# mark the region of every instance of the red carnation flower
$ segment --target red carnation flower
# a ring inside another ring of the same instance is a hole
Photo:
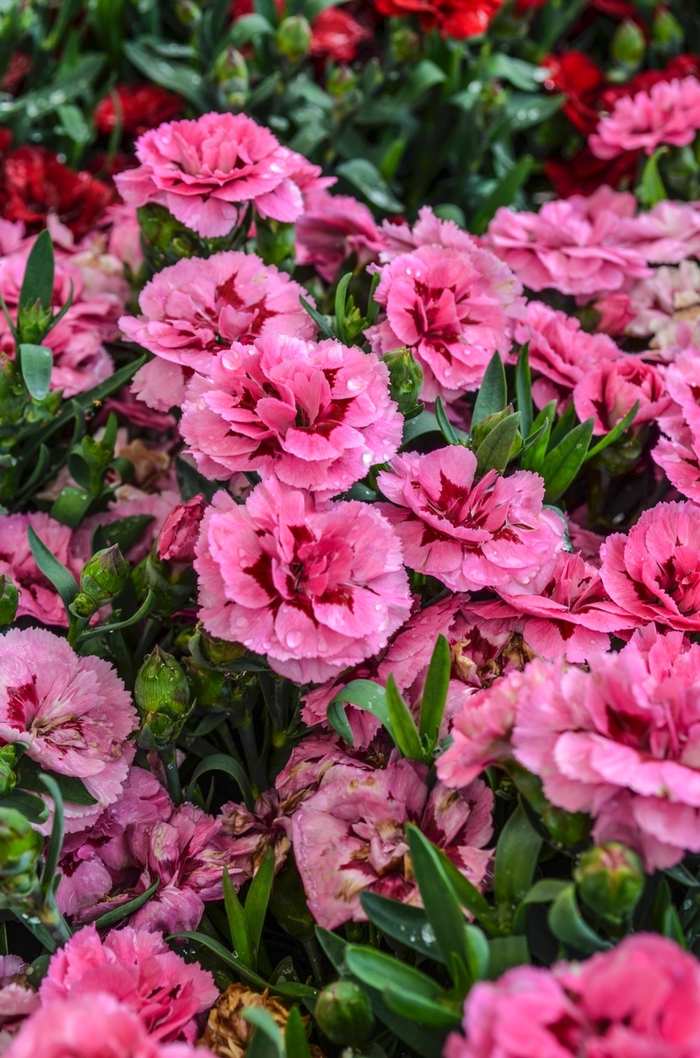
[[[585,53],[573,50],[558,56],[548,55],[541,64],[549,71],[549,76],[545,84],[546,89],[562,92],[567,96],[563,109],[565,114],[580,132],[586,136],[595,130],[599,117],[597,105],[601,90],[606,84],[604,73]]]
[[[363,26],[346,11],[338,8],[325,8],[314,21],[311,45],[311,55],[315,58],[340,62],[350,62],[356,57],[358,46],[372,35],[369,29]]]
[[[628,152],[611,160],[602,160],[595,157],[588,146],[584,145],[572,159],[554,158],[548,159],[545,163],[545,171],[559,198],[567,198],[575,194],[590,196],[600,185],[608,185],[614,189],[629,188],[633,182],[636,174],[638,160],[641,155],[640,151]]]
[[[31,69],[31,59],[24,53],[20,51],[15,51],[11,54],[9,62],[0,82],[0,87],[3,92],[14,95],[24,78]]]
[[[503,4],[503,0],[375,0],[377,9],[383,16],[404,17],[414,14],[418,16],[422,29],[427,30],[437,27],[442,35],[456,39],[465,39],[483,34]]]
[[[152,128],[180,116],[183,109],[183,98],[156,85],[136,84],[125,84],[117,87],[97,104],[94,114],[95,124],[100,132],[107,134],[120,124],[124,132],[139,136]]]

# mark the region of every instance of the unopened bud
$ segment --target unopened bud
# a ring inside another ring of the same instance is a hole
[[[356,1047],[365,1042],[371,1031],[374,1022],[370,1001],[365,991],[357,984],[351,981],[339,980],[324,989],[317,997],[314,1014],[320,1030],[335,1044]]]
[[[480,422],[472,425],[470,433],[473,446],[476,451],[486,438],[499,423],[513,414],[513,408],[510,404],[506,409],[492,414],[488,416]],[[515,457],[522,446],[522,438],[519,431],[517,431],[511,447],[509,458]]]
[[[214,637],[201,628],[199,638],[199,646],[205,660],[214,666],[224,666],[239,659],[245,652],[245,647],[237,642],[232,642]]]
[[[548,804],[542,814],[543,822],[555,843],[567,848],[574,848],[587,840],[590,833],[591,821],[589,816],[583,813],[572,813]]]
[[[645,40],[643,34],[635,22],[627,18],[619,24],[613,36],[611,48],[612,57],[617,62],[632,67],[637,67],[642,61],[645,51]]]
[[[645,885],[645,878],[643,866],[638,855],[619,842],[608,842],[587,850],[582,854],[574,871],[578,892],[584,904],[600,917],[619,923],[631,914],[640,898]]]
[[[160,560],[181,563],[193,563],[195,556],[195,547],[201,521],[207,506],[206,500],[203,494],[199,494],[184,504],[180,504],[172,510],[164,521],[157,544],[157,553]]]
[[[5,626],[12,623],[16,615],[19,598],[19,592],[17,588],[7,576],[3,575],[0,578],[0,626]]]
[[[153,597],[153,612],[162,616],[170,616],[187,604],[196,587],[196,575],[192,566],[172,566],[159,560],[156,553],[157,543],[139,568],[143,590],[151,590]]]
[[[15,744],[9,744],[0,749],[0,797],[5,797],[14,789],[17,779],[14,767],[17,757]]]
[[[130,571],[130,566],[121,553],[117,544],[96,553],[83,568],[80,577],[80,591],[76,596],[70,608],[75,615],[81,617],[90,617],[103,605],[120,594],[124,587]]]
[[[187,26],[194,26],[198,24],[202,16],[201,8],[192,0],[177,0],[175,7],[177,17],[180,23]]]
[[[339,65],[330,70],[327,75],[326,82],[326,89],[329,94],[337,99],[341,99],[357,86],[357,76],[353,70],[347,65]]]
[[[283,20],[278,27],[275,37],[275,43],[278,51],[293,62],[298,62],[307,55],[310,49],[312,34],[311,26],[306,18],[301,15],[293,15]]]
[[[42,340],[45,336],[53,315],[52,307],[43,307],[39,299],[32,303],[28,303],[19,307],[17,325],[20,343],[27,344],[40,345]]]
[[[7,898],[23,898],[29,896],[37,885],[37,867],[44,843],[43,839],[32,827],[21,813],[13,809],[0,807],[0,892]]]
[[[384,355],[382,359],[389,371],[389,384],[390,396],[397,404],[402,415],[408,417],[416,411],[423,383],[424,374],[420,365],[406,347],[402,347]]]
[[[161,749],[174,742],[190,712],[190,688],[185,672],[175,658],[158,647],[145,660],[136,676],[134,694],[136,704],[143,721],[142,737],[138,740],[143,749]]]
[[[683,30],[677,19],[667,7],[660,4],[656,10],[652,24],[651,34],[653,42],[669,53],[679,50],[682,46],[684,38]]]
[[[421,48],[421,38],[418,33],[406,26],[399,25],[393,31],[391,35],[391,49],[398,62],[407,63],[414,62],[420,56]]]

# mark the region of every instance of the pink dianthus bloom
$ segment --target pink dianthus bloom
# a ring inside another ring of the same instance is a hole
[[[120,1003],[110,994],[97,993],[63,1001],[56,1001],[43,1006],[26,1021],[4,1054],[4,1058],[68,1058],[214,1058],[209,1051],[181,1042],[162,1044],[156,1037],[149,1035],[141,1019],[127,1005]]]
[[[265,336],[248,347],[237,343],[214,359],[206,377],[195,375],[188,385],[180,429],[201,472],[209,478],[230,478],[234,472],[257,471],[263,479],[272,474],[289,486],[313,491],[321,500],[340,493],[365,476],[371,466],[392,459],[402,441],[403,419],[390,397],[388,368],[374,355],[329,339],[318,344],[284,336]]]
[[[657,369],[638,357],[626,355],[616,360],[604,360],[583,375],[574,388],[573,401],[578,418],[583,422],[590,417],[594,419],[593,435],[604,435],[617,426],[638,401],[639,408],[630,427],[656,420],[670,405],[671,399],[666,390],[664,380]]]
[[[136,748],[126,740],[138,725],[136,713],[123,683],[109,664],[96,656],[79,657],[64,639],[42,629],[10,629],[0,637],[0,744],[24,743],[28,756],[46,770],[81,779],[95,801],[95,805],[77,805],[67,800],[65,806],[66,831],[80,830],[95,821],[102,810],[116,800],[123,786]]]
[[[273,265],[265,265],[258,256],[237,251],[227,251],[209,257],[184,259],[156,274],[139,295],[142,316],[123,316],[118,323],[125,335],[179,370],[166,370],[157,360],[145,365],[135,376],[134,389],[149,405],[164,410],[181,405],[186,379],[194,372],[207,374],[217,353],[236,342],[248,345],[261,335],[288,335],[311,340],[316,334],[315,325],[300,303],[300,296],[307,292]]]
[[[687,631],[700,630],[700,507],[690,502],[661,503],[645,511],[626,536],[620,533],[609,536],[601,547],[601,579],[610,598],[641,625],[654,622],[661,626]]]
[[[160,934],[139,932],[128,926],[110,932],[102,941],[94,925],[83,928],[52,956],[39,993],[42,1004],[100,993],[111,994],[139,1016],[150,1035],[164,1042],[183,1039],[192,1044],[200,1031],[196,1018],[212,1006],[219,993],[211,974],[196,963],[186,963],[181,956],[170,950]]]
[[[359,897],[365,890],[415,905],[421,902],[411,867],[405,826],[414,822],[428,838],[445,852],[475,886],[483,883],[491,856],[484,848],[493,834],[491,815],[494,794],[479,779],[457,794],[437,784],[429,794],[425,781],[427,770],[425,766],[403,759],[390,762],[385,769],[368,771],[338,763],[327,770],[316,792],[302,802],[292,818],[293,847],[311,911],[319,925],[332,930],[347,921],[367,921]]]
[[[186,563],[194,562],[195,555],[195,546],[200,524],[206,509],[207,503],[203,493],[193,497],[185,503],[179,504],[170,511],[163,524],[157,543],[157,555],[163,561]]]
[[[45,624],[67,626],[68,622],[64,606],[55,588],[45,576],[39,571],[29,545],[28,528],[32,527],[41,540],[60,562],[67,566],[77,578],[84,563],[73,555],[73,531],[44,512],[31,512],[27,514],[0,515],[0,575],[6,575],[19,590],[19,601],[17,616],[29,616]]]
[[[29,967],[20,957],[13,955],[0,956],[0,1053],[4,1053],[11,1035],[21,1024],[24,1019],[40,1006],[40,1001],[36,991],[27,984],[25,975]]]
[[[700,967],[696,958],[670,940],[656,934],[640,933],[624,938],[614,949],[594,955],[583,963],[557,963],[551,968],[522,966],[511,969],[495,982],[479,982],[473,987],[465,1003],[463,1025],[465,1036],[452,1032],[443,1051],[444,1058],[594,1058],[627,1058],[632,1055],[659,1058],[693,1058],[700,1050]]]
[[[506,479],[493,469],[476,482],[476,456],[462,446],[449,446],[425,455],[410,453],[396,457],[389,472],[380,472],[377,485],[392,504],[383,504],[381,509],[394,526],[403,546],[406,564],[412,569],[435,577],[454,591],[478,590],[514,582],[535,587],[548,581],[557,553],[563,545],[564,524],[554,512],[543,509],[544,484],[538,474],[519,470]]]
[[[700,404],[698,398],[700,391],[700,350],[691,348],[680,352],[664,371],[665,384],[672,401],[671,405],[658,420],[663,435],[651,453],[653,459],[663,469],[672,485],[684,496],[700,504]]]
[[[455,399],[465,391],[478,389],[490,359],[497,350],[505,358],[509,354],[512,340],[512,314],[508,309],[520,292],[520,287],[510,271],[489,252],[474,246],[469,251],[445,246],[421,245],[412,252],[398,256],[379,270],[380,280],[374,298],[385,310],[385,318],[366,332],[375,353],[385,354],[401,346],[408,346],[424,370],[422,397],[430,401],[439,395],[448,400]]]
[[[115,181],[124,202],[139,207],[153,202],[165,206],[175,218],[202,237],[215,238],[228,235],[243,218],[247,204],[253,203],[259,216],[285,222],[295,222],[304,211],[304,194],[333,183],[333,178],[321,178],[321,170],[296,153],[281,145],[270,131],[243,114],[208,113],[195,120],[172,121],[148,131],[136,141],[135,149],[140,166],[115,175]]]
[[[195,565],[200,581],[200,617],[206,629],[220,638],[237,641],[266,656],[274,670],[300,683],[322,681],[376,653],[410,614],[410,595],[398,536],[376,507],[355,501],[317,504],[308,493],[293,490],[273,478],[255,487],[243,507],[219,491],[202,522]]]
[[[646,338],[651,336],[650,347],[664,350],[664,355],[672,352],[671,346],[680,345],[700,344],[700,265],[692,260],[684,260],[678,267],[662,266],[656,269],[652,277],[638,282],[632,286],[630,293],[631,308],[635,313],[632,319],[626,326],[626,334]]]
[[[222,834],[227,840],[227,846],[231,860],[235,865],[234,875],[240,885],[255,875],[268,849],[272,849],[274,857],[274,868],[276,873],[286,861],[291,846],[289,821],[281,808],[277,792],[273,789],[257,797],[251,811],[241,804],[229,802],[223,806],[217,818],[222,827]]]
[[[624,242],[634,246],[645,258],[649,264],[663,265],[678,264],[700,252],[700,203],[664,199],[647,211],[641,211],[621,222],[619,230]]]
[[[557,410],[561,414],[570,402],[572,390],[594,367],[617,359],[622,355],[616,343],[605,334],[590,334],[583,330],[579,320],[538,301],[529,301],[522,319],[516,323],[515,338],[518,343],[529,342],[529,363],[534,376],[532,391],[535,405],[541,409],[552,400],[557,400]]]
[[[632,194],[615,192],[603,185],[590,198],[578,195],[544,204],[538,213],[513,211],[501,206],[490,224],[486,243],[516,274],[525,286],[535,291],[553,288],[564,294],[591,297],[621,290],[629,279],[642,278],[651,274],[643,254],[628,242],[621,230],[624,220],[634,216],[637,201]]]
[[[526,671],[537,665],[539,687],[520,695],[512,740],[515,759],[541,778],[545,795],[552,803],[570,812],[588,812],[596,819],[593,836],[596,841],[620,840],[643,855],[648,872],[677,864],[687,852],[700,853],[700,699],[697,688],[700,677],[700,646],[691,643],[679,632],[660,633],[651,626],[637,633],[620,653],[598,653],[588,656],[588,671],[535,661]]]
[[[646,91],[641,91],[632,96],[622,96],[616,101],[611,114],[602,117],[594,133],[589,138],[588,143],[596,158],[608,160],[627,152],[643,149],[650,156],[662,143],[680,147],[692,143],[700,126],[700,81],[695,77],[689,76],[685,78],[659,82]]]
[[[296,223],[296,258],[299,265],[312,265],[325,282],[332,283],[342,263],[354,253],[358,266],[363,267],[376,259],[385,242],[368,207],[349,196],[334,196],[325,191],[319,191],[310,197],[303,214]]]

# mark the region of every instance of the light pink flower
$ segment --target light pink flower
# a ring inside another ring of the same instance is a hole
[[[700,969],[696,958],[665,937],[641,933],[624,938],[614,949],[597,954],[582,963],[557,963],[551,968],[520,966],[506,972],[497,982],[477,982],[466,999],[463,1024],[465,1037],[453,1032],[448,1038],[443,1058],[583,1058],[630,1058],[693,1058],[700,1047]]]
[[[111,994],[98,993],[44,1005],[27,1020],[4,1054],[4,1058],[68,1058],[214,1058],[208,1050],[193,1047],[187,1043],[161,1043],[148,1033],[140,1017],[127,1006],[118,1002]]]
[[[372,771],[372,765],[365,761],[366,754],[358,751],[357,747],[350,748],[332,732],[325,734],[311,733],[294,747],[287,763],[275,780],[275,789],[284,812],[292,813],[300,801],[307,799],[318,787],[327,771],[335,765],[344,765],[366,771]]]
[[[643,513],[628,535],[614,534],[608,537],[601,548],[601,578],[609,597],[640,624],[656,622],[661,626],[690,631],[700,629],[700,507],[690,502],[678,503],[661,503]]]
[[[594,419],[593,435],[603,435],[612,430],[639,401],[639,408],[631,426],[637,426],[646,422],[653,422],[670,406],[671,398],[667,393],[664,381],[658,370],[638,357],[627,355],[615,360],[603,360],[578,381],[573,392],[573,402],[578,417],[582,422],[590,417]]]
[[[108,234],[108,244],[109,252],[120,261],[127,266],[133,276],[137,276],[144,260],[143,250],[141,246],[140,229],[135,206],[119,203],[108,207],[105,215],[110,224]]]
[[[595,132],[587,140],[594,155],[601,159],[612,159],[628,151],[643,150],[650,156],[660,145],[665,144],[681,147],[692,143],[700,126],[700,83],[693,75],[685,78],[659,82],[646,91],[641,91],[632,96],[622,96],[616,102],[610,115],[601,117]]]
[[[293,490],[272,479],[255,487],[244,506],[238,506],[226,493],[219,492],[202,522],[195,565],[200,579],[200,617],[207,630],[219,637],[244,643],[250,649],[266,654],[274,670],[300,683],[319,682],[375,654],[410,614],[410,595],[398,537],[376,507],[355,501],[318,505],[308,493]]]
[[[2,1053],[8,1034],[15,1031],[26,1017],[39,1007],[40,1003],[39,997],[34,989],[28,986],[25,975],[29,967],[20,957],[13,955],[0,956],[0,1053]]]
[[[197,1017],[212,1006],[219,993],[211,974],[196,963],[186,963],[182,957],[169,949],[161,934],[139,932],[128,926],[112,931],[102,940],[94,926],[87,926],[76,934],[53,955],[39,991],[42,1004],[103,993],[112,995],[140,1017],[149,1033],[157,1039],[166,1042],[183,1039],[192,1044],[199,1032]]]
[[[30,525],[59,561],[69,568],[75,576],[79,575],[83,562],[74,556],[72,549],[73,530],[42,512],[31,512],[27,514],[0,515],[0,575],[7,575],[20,592],[17,616],[30,616],[46,624],[67,626],[68,622],[64,606],[55,588],[39,570],[30,549],[27,531]]]
[[[310,196],[303,213],[296,223],[296,257],[298,265],[312,265],[326,283],[331,283],[345,260],[354,254],[359,267],[363,267],[376,259],[385,242],[368,207],[349,196],[334,196],[322,190]]]
[[[656,269],[652,277],[638,282],[632,286],[630,293],[631,306],[635,314],[626,327],[626,333],[639,337],[651,337],[651,347],[660,349],[671,354],[673,345],[700,344],[700,264],[691,260],[684,260],[678,267],[662,266]]]
[[[127,775],[135,748],[126,741],[137,726],[137,715],[123,683],[109,664],[96,656],[79,657],[64,639],[42,629],[10,629],[0,639],[0,743],[5,744],[20,742],[26,746],[27,755],[45,769],[81,779],[95,801],[95,805],[79,805],[65,801],[66,831],[82,829],[96,820],[102,809],[117,799]]]
[[[506,479],[492,469],[475,483],[476,456],[462,446],[450,446],[425,455],[409,453],[395,458],[390,472],[381,472],[378,477],[379,488],[393,506],[382,504],[382,510],[395,527],[404,549],[406,563],[412,569],[435,577],[455,592],[503,585],[512,581],[522,584],[546,584],[563,541],[563,524],[556,514],[543,508],[544,484],[539,475],[519,470]]]
[[[135,389],[146,402],[163,410],[181,403],[185,380],[195,371],[207,375],[217,353],[236,342],[248,345],[261,335],[276,336],[286,334],[305,339],[315,338],[315,325],[300,303],[301,294],[314,303],[305,290],[273,265],[265,265],[256,255],[231,250],[205,258],[184,259],[156,274],[140,294],[139,303],[142,313],[140,317],[124,316],[119,322],[124,335],[181,370],[166,369],[156,361],[146,364],[135,376]]]
[[[180,428],[201,473],[210,478],[230,478],[234,472],[256,471],[264,478],[274,473],[285,484],[314,492],[321,498],[329,498],[347,489],[366,475],[371,466],[391,460],[402,441],[403,418],[389,395],[389,370],[376,356],[331,340],[315,343],[269,334],[248,347],[237,343],[216,357],[206,377],[195,375],[188,385]]]
[[[180,408],[184,400],[187,379],[191,376],[190,370],[157,356],[141,367],[134,375],[131,385],[131,394],[150,408],[160,413],[167,413],[173,408]]]
[[[619,230],[623,239],[641,252],[649,264],[678,264],[700,252],[700,203],[664,199],[647,211],[640,211],[635,215],[621,221]]]
[[[381,234],[385,244],[380,256],[381,262],[386,263],[405,253],[411,253],[419,247],[428,245],[461,250],[470,257],[480,250],[480,241],[475,237],[461,228],[452,220],[443,220],[437,217],[430,206],[423,206],[418,212],[418,219],[412,228],[406,223],[393,223],[385,219],[381,227]],[[511,302],[520,291],[516,280],[512,273],[509,274],[497,267],[497,274],[504,278],[509,288],[507,300]],[[489,260],[485,254],[481,259],[485,263]]]
[[[590,334],[583,330],[579,320],[538,301],[530,301],[521,320],[516,323],[515,336],[517,343],[529,342],[529,361],[534,378],[532,391],[535,405],[540,409],[552,400],[556,400],[559,413],[563,412],[570,402],[572,391],[578,382],[597,366],[616,359],[622,355],[614,341],[605,334]]]
[[[293,223],[304,211],[304,194],[328,186],[334,180],[320,177],[321,169],[307,162],[302,156],[280,145],[272,133],[243,114],[208,113],[195,120],[174,121],[147,132],[136,141],[135,150],[141,166],[116,174],[115,181],[125,203],[138,207],[153,202],[164,205],[176,219],[205,238],[227,236],[243,218],[246,205],[251,201],[260,217]]]
[[[424,370],[423,399],[432,400],[438,395],[451,400],[479,386],[488,362],[497,350],[505,358],[509,354],[512,336],[512,316],[517,307],[514,303],[521,290],[511,272],[490,253],[473,245],[470,250],[422,244],[412,252],[398,256],[380,269],[380,281],[374,297],[385,310],[385,318],[366,332],[373,350],[382,354],[407,345]]]
[[[557,806],[572,812],[589,812],[596,820],[593,836],[596,841],[620,840],[642,854],[649,872],[678,863],[687,851],[700,852],[700,700],[697,689],[700,676],[700,646],[691,643],[679,632],[660,633],[650,626],[636,635],[620,653],[598,653],[588,656],[589,671],[533,661],[542,677],[537,692],[520,694],[512,742],[515,758],[541,778],[545,795]]]
[[[700,406],[697,399],[700,388],[700,350],[692,348],[679,352],[674,361],[664,371],[665,384],[673,403],[659,419],[659,424],[664,435],[660,439],[651,454],[653,459],[664,471],[669,480],[681,494],[696,503],[700,503]]]
[[[516,212],[501,206],[490,225],[486,242],[501,259],[506,262],[526,286],[535,291],[553,288],[564,294],[593,297],[621,290],[629,279],[642,278],[651,274],[643,254],[628,243],[621,228],[623,221],[635,215],[636,200],[632,194],[615,192],[602,185],[590,198],[578,195],[544,204],[538,213]]]
[[[403,759],[389,763],[385,769],[368,771],[338,763],[327,770],[316,792],[303,802],[291,818],[295,856],[307,896],[308,906],[319,924],[330,930],[349,920],[367,921],[359,899],[363,891],[375,892],[414,905],[421,901],[408,860],[409,850],[405,829],[407,822],[416,823],[431,841],[443,849],[475,886],[483,882],[491,855],[483,849],[492,836],[491,812],[494,794],[479,780],[456,795],[437,783],[429,795],[425,782],[426,766]]]

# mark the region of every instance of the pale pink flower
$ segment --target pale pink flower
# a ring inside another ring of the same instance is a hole
[[[635,215],[637,201],[632,194],[615,192],[602,185],[590,198],[578,195],[544,204],[538,213],[516,212],[501,206],[490,224],[486,243],[516,274],[525,286],[535,291],[553,288],[564,294],[593,297],[621,290],[629,279],[642,278],[651,274],[643,254],[628,243],[623,230],[623,221]]]
[[[220,993],[211,974],[196,963],[187,963],[167,946],[161,934],[139,932],[128,926],[112,931],[102,940],[93,924],[82,929],[52,956],[39,992],[42,1004],[103,993],[112,995],[140,1017],[149,1034],[165,1043],[183,1039],[192,1044],[200,1031],[197,1016],[209,1010]]]
[[[82,561],[74,556],[72,547],[73,533],[71,529],[42,512],[31,512],[27,514],[0,515],[0,575],[6,575],[19,590],[18,616],[30,616],[45,624],[67,626],[68,622],[64,605],[50,581],[39,571],[29,546],[28,528],[32,527],[45,545],[77,577],[82,567]]]
[[[512,741],[516,759],[541,778],[545,795],[554,804],[571,812],[589,812],[596,820],[593,836],[596,841],[620,840],[642,854],[649,872],[679,863],[687,851],[700,852],[700,698],[697,691],[700,674],[700,646],[691,643],[679,632],[660,633],[650,626],[637,634],[620,653],[596,653],[589,656],[588,671],[533,661],[542,677],[539,687],[520,695]]]
[[[412,569],[435,577],[454,591],[466,591],[503,585],[513,581],[520,584],[546,584],[563,541],[564,524],[554,512],[543,509],[544,484],[539,475],[519,470],[506,479],[493,469],[476,482],[476,456],[462,446],[449,446],[425,455],[410,453],[396,457],[389,472],[381,472],[378,477],[379,488],[391,503],[382,505],[382,511],[395,527],[404,549],[406,563]]]
[[[135,749],[126,739],[137,727],[137,715],[123,683],[109,663],[95,656],[79,657],[64,639],[42,629],[10,629],[0,639],[0,743],[7,744],[18,742],[25,745],[27,755],[45,769],[81,779],[95,801],[94,805],[65,804],[66,828],[68,832],[81,829],[98,819],[101,810],[116,800],[123,786]]]
[[[652,277],[640,281],[633,285],[630,292],[631,307],[635,314],[626,327],[626,334],[646,338],[651,336],[651,346],[672,354],[671,346],[680,345],[700,344],[700,264],[691,260],[684,260],[678,267],[662,266],[656,269]]]
[[[429,245],[461,250],[468,255],[476,254],[480,248],[480,241],[474,236],[462,229],[452,220],[443,220],[437,217],[430,206],[423,206],[418,212],[418,219],[412,228],[405,222],[397,224],[385,219],[381,227],[381,234],[385,244],[380,256],[381,262],[386,263],[405,253],[411,253],[419,247]],[[496,273],[508,280],[510,288],[508,300],[513,300],[514,296],[520,293],[517,282],[512,274],[500,270]],[[484,255],[481,260],[485,262],[489,259]]]
[[[690,502],[677,503],[661,503],[643,513],[628,535],[614,534],[608,537],[601,548],[601,579],[610,598],[641,625],[653,622],[666,627],[688,631],[700,630],[700,507]]]
[[[236,343],[213,360],[206,377],[196,374],[188,384],[180,428],[201,473],[210,478],[230,478],[234,472],[257,471],[263,479],[272,474],[289,486],[313,491],[321,500],[343,492],[366,475],[371,466],[389,461],[396,453],[402,439],[403,419],[389,393],[389,371],[376,355],[330,340],[314,343],[279,335],[266,335],[249,347]]]
[[[574,388],[573,401],[577,416],[582,422],[590,417],[594,419],[593,435],[603,435],[613,429],[639,401],[639,408],[633,420],[632,427],[655,421],[670,405],[671,399],[666,390],[664,380],[657,369],[636,356],[626,355],[616,360],[604,360],[583,375]]]
[[[532,390],[535,405],[540,409],[552,400],[557,400],[557,410],[561,413],[570,402],[572,391],[578,382],[597,366],[619,358],[622,354],[615,342],[605,334],[590,334],[583,330],[578,319],[538,301],[530,301],[521,320],[516,323],[515,336],[517,343],[529,342],[529,362],[534,378]]]
[[[663,434],[651,454],[653,459],[664,471],[669,480],[682,495],[700,504],[700,406],[697,399],[700,389],[700,350],[690,348],[680,352],[664,371],[665,384],[673,403],[658,420]]]
[[[29,1017],[4,1053],[4,1058],[68,1058],[214,1058],[209,1051],[181,1042],[163,1044],[148,1033],[141,1019],[127,1005],[119,1003],[111,994],[97,993],[45,1004]]]
[[[244,114],[206,113],[198,119],[169,122],[147,132],[136,141],[135,150],[141,165],[116,175],[115,181],[125,203],[138,207],[153,202],[165,206],[176,219],[203,237],[212,238],[227,236],[243,218],[247,204],[252,202],[259,216],[285,222],[295,222],[304,211],[304,194],[325,187],[334,182],[331,178],[321,178],[321,169],[309,163],[300,155],[280,145],[272,133]]]
[[[250,649],[265,654],[274,670],[300,683],[320,682],[376,653],[410,614],[410,594],[399,541],[392,527],[374,506],[352,501],[318,505],[308,493],[290,489],[273,478],[256,486],[242,507],[223,492],[217,494],[202,523],[195,565],[200,581],[200,617],[206,629],[218,637],[243,643]]]
[[[0,956],[0,1052],[1,1054],[9,1034],[15,1031],[26,1017],[39,1007],[40,1001],[36,991],[27,984],[25,975],[29,967],[21,958],[15,955]]]
[[[376,259],[385,242],[368,207],[349,196],[334,196],[325,191],[320,191],[310,196],[303,213],[296,223],[296,258],[298,265],[312,265],[325,282],[332,283],[342,263],[354,254],[359,267],[363,267]]]
[[[694,1058],[700,1048],[700,969],[697,959],[670,940],[656,934],[639,933],[625,938],[612,950],[599,953],[582,963],[556,963],[552,968],[521,966],[511,969],[495,982],[479,982],[472,988],[465,1003],[463,1026],[465,1036],[452,1032],[443,1051],[444,1058],[583,1058],[631,1058]]]
[[[632,96],[622,96],[616,101],[611,113],[601,118],[595,131],[587,141],[594,155],[601,159],[612,159],[628,151],[643,150],[649,156],[662,144],[682,147],[692,143],[700,126],[700,83],[696,77],[689,77],[658,82],[647,91],[641,91]]]
[[[108,239],[109,252],[121,262],[127,266],[133,276],[137,276],[144,260],[143,251],[141,245],[141,234],[136,209],[133,205],[118,203],[107,208],[105,216],[109,222]]]
[[[275,789],[282,808],[286,815],[292,813],[300,801],[308,798],[317,788],[329,768],[340,764],[366,771],[372,771],[372,765],[365,761],[366,753],[359,752],[357,747],[350,748],[332,732],[325,734],[311,733],[294,747],[287,763],[275,780]]]
[[[121,317],[119,324],[125,335],[172,365],[179,365],[177,372],[154,361],[142,367],[135,377],[135,390],[142,399],[161,410],[180,405],[186,381],[193,371],[207,375],[217,353],[235,343],[251,344],[260,335],[280,336],[284,334],[306,339],[315,338],[317,328],[300,303],[301,294],[314,303],[305,290],[273,265],[265,265],[256,255],[231,250],[205,258],[184,259],[156,274],[140,294],[139,303],[142,315]]]
[[[424,370],[423,399],[434,400],[437,395],[452,401],[466,390],[477,390],[490,359],[497,350],[504,358],[509,354],[512,340],[512,317],[519,307],[515,301],[521,290],[512,273],[488,251],[479,248],[474,244],[470,250],[443,246],[421,245],[412,252],[398,256],[380,269],[380,281],[374,297],[385,310],[385,318],[366,332],[374,352],[384,354],[402,346],[408,346]]]
[[[359,899],[362,891],[371,891],[415,906],[421,901],[408,858],[409,850],[405,829],[407,822],[417,824],[430,840],[444,850],[473,884],[480,885],[484,880],[491,856],[484,848],[492,836],[493,792],[478,780],[455,795],[438,783],[429,794],[426,782],[426,766],[402,759],[390,762],[385,769],[368,771],[342,764],[333,765],[325,773],[316,792],[302,802],[292,818],[294,852],[312,914],[319,924],[331,930],[347,921],[367,921]]]
[[[583,516],[585,521],[586,510],[573,511],[567,518],[569,533],[574,551],[590,565],[599,568],[601,563],[600,556],[600,548],[606,537],[589,529],[579,523],[575,518]]]
[[[634,246],[645,258],[649,264],[677,264],[692,256],[697,256],[700,251],[700,203],[664,199],[647,211],[640,211],[635,215],[621,221],[620,233],[624,241]]]

